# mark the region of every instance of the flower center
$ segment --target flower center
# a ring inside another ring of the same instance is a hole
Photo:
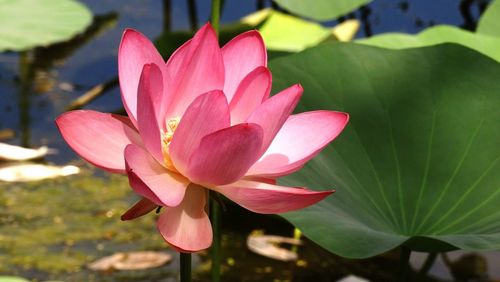
[[[171,118],[166,121],[165,132],[163,129],[161,132],[162,150],[164,162],[166,167],[170,170],[176,172],[178,172],[173,163],[170,157],[169,150],[169,146],[173,138],[174,133],[177,128],[180,121],[180,117],[173,117],[175,118]]]

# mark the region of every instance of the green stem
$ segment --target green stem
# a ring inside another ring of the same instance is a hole
[[[401,249],[400,257],[399,274],[399,280],[397,281],[411,281],[407,278],[409,278],[409,271],[410,269],[409,262],[411,254],[411,250],[409,248],[402,246]]]
[[[180,256],[180,266],[181,270],[180,277],[181,282],[191,282],[191,253],[182,253],[181,251]]]
[[[294,233],[293,238],[297,240],[301,240],[300,239],[302,235],[301,231],[297,228],[294,228]],[[298,245],[292,245],[291,250],[292,252],[297,253],[298,253]]]
[[[171,0],[163,0],[163,33],[166,33],[171,31],[172,13],[172,9]]]
[[[20,84],[19,103],[18,101],[19,109],[19,115],[20,133],[21,145],[24,147],[30,147],[30,142],[31,138],[30,133],[30,95],[34,74],[28,51],[24,51],[19,53],[19,64]]]
[[[434,263],[438,255],[437,251],[432,253],[429,253],[422,267],[419,272],[419,274],[424,275],[426,275]]]
[[[220,282],[220,273],[221,259],[220,255],[221,241],[221,234],[220,230],[221,220],[221,214],[220,207],[217,201],[217,193],[213,191],[210,191],[210,201],[209,205],[210,209],[210,218],[212,226],[213,234],[213,241],[211,249],[212,266],[211,273],[211,282]],[[218,37],[219,33],[220,14],[221,8],[221,0],[212,0],[211,13],[211,24]]]
[[[211,13],[211,23],[218,37],[219,31],[220,16],[221,6],[221,0],[212,0]]]
[[[188,9],[189,19],[191,30],[196,31],[198,28],[198,19],[197,14],[196,1],[194,0],[188,0],[187,3]]]
[[[221,213],[219,204],[217,201],[217,197],[216,192],[210,191],[211,196],[210,197],[210,218],[212,226],[213,234],[213,242],[211,248],[212,267],[211,272],[211,282],[220,282],[220,276],[221,258],[220,254],[221,244],[221,234],[220,230],[221,218],[220,219]]]

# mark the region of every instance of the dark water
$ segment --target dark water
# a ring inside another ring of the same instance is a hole
[[[122,32],[126,27],[131,27],[142,32],[152,39],[162,33],[164,21],[163,6],[166,1],[152,0],[83,0],[97,18],[95,25],[86,38],[74,41],[72,45],[61,44],[57,47],[38,50],[21,55],[14,53],[4,53],[0,55],[0,129],[12,129],[16,135],[8,143],[35,147],[45,145],[58,150],[58,154],[51,155],[45,160],[59,165],[77,158],[61,139],[53,122],[54,118],[64,111],[70,102],[94,86],[114,78],[117,73],[117,50]],[[345,17],[361,19],[362,25],[358,38],[389,31],[415,33],[429,26],[440,24],[448,24],[473,29],[481,12],[488,1],[422,0],[407,1],[393,0],[375,0],[375,2]],[[353,264],[347,260],[337,260],[317,247],[310,247],[308,257],[320,260],[334,260],[325,265],[329,268],[321,268],[321,261],[316,261],[316,267],[300,272],[289,270],[293,265],[281,266],[279,276],[285,280],[287,271],[293,274],[300,273],[305,276],[294,276],[293,281],[311,281],[319,279],[323,281],[333,281],[339,274],[371,272],[375,268],[385,266],[390,271],[396,260],[391,255],[372,261],[364,261]],[[243,0],[226,0],[222,22],[232,22],[256,10],[257,1]],[[171,0],[171,30],[185,30],[190,28],[191,22],[188,12],[187,1]],[[116,87],[90,104],[85,108],[108,112],[120,110],[121,105],[118,88]],[[250,227],[245,225],[228,227],[226,240],[232,250],[243,249],[244,240],[239,234],[248,234]],[[239,278],[239,266],[243,272],[251,266],[256,268],[252,263],[263,258],[243,252],[236,251],[233,255],[237,261],[248,261],[248,265],[239,265],[228,276],[229,282]],[[200,26],[208,20],[210,0],[196,1],[197,21]],[[248,281],[267,281],[274,276],[263,269],[261,275],[249,276]],[[438,263],[431,271],[444,278],[450,278],[450,274]],[[286,232],[291,232],[291,227],[280,221],[278,227],[286,226]],[[334,25],[338,21],[330,21],[324,25]],[[275,221],[271,220],[263,226],[273,225]],[[270,2],[264,1],[264,6],[271,6]],[[493,253],[491,261],[499,256]],[[311,277],[307,277],[306,273],[313,273]],[[243,222],[233,218],[233,222]],[[23,59],[29,63],[22,64]]]

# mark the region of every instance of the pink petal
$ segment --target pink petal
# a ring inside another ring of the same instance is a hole
[[[158,206],[149,200],[145,198],[140,199],[135,205],[128,210],[121,216],[121,220],[125,221],[128,220],[132,220],[147,214],[158,207]]]
[[[225,71],[225,78],[224,91],[229,101],[231,101],[241,80],[249,73],[257,67],[267,65],[267,55],[263,39],[255,29],[241,34],[235,37],[222,48],[222,53],[224,61]]]
[[[189,184],[189,181],[181,175],[171,172],[159,164],[151,157],[147,151],[138,146],[132,144],[125,148],[125,159],[130,185],[138,194],[150,200],[158,205],[165,206],[177,206],[182,200],[184,196],[186,188]]]
[[[247,122],[259,124],[263,128],[264,132],[263,142],[261,147],[260,154],[264,153],[267,149],[282,126],[293,111],[301,96],[303,90],[300,85],[294,85],[269,98],[256,109],[252,113],[247,120]]]
[[[224,83],[224,66],[221,52],[216,35],[210,24],[207,24],[198,31],[190,42],[181,47],[181,49],[177,52],[175,61],[169,63],[169,73],[171,73],[171,79],[174,84],[172,87],[173,91],[173,99],[168,111],[168,117],[182,116],[187,107],[191,104],[196,97],[203,93],[214,90],[222,90]],[[175,73],[172,69],[178,69]],[[179,61],[183,57],[181,64]]]
[[[258,176],[246,176],[242,178],[242,180],[246,180],[250,181],[261,182],[269,184],[276,185],[277,184],[277,180],[274,178],[269,178]]]
[[[137,120],[139,132],[146,148],[155,159],[161,164],[163,163],[163,156],[161,142],[160,126],[157,118],[157,114],[160,110],[159,106],[161,106],[163,89],[163,78],[160,69],[154,64],[146,64],[143,69],[139,83],[137,97]]]
[[[143,34],[131,29],[126,29],[123,34],[118,53],[118,68],[120,85],[123,104],[133,124],[137,127],[137,91],[142,69],[145,64],[153,63],[162,68],[166,65],[163,59],[149,39],[146,38]]]
[[[159,120],[167,120],[174,117],[173,114],[168,112],[169,109],[172,104],[177,102],[174,100],[176,97],[176,91],[175,89],[181,81],[182,75],[185,71],[187,67],[189,60],[192,56],[196,48],[191,48],[192,39],[190,39],[181,46],[175,50],[168,60],[166,64],[167,77],[175,79],[169,83],[169,89],[166,89],[166,92],[171,100],[162,102],[162,104],[165,108]]]
[[[199,148],[195,151],[190,159],[187,174],[186,174],[191,181],[199,184],[218,185],[222,185],[231,183],[241,178],[260,156],[258,153],[262,143],[263,133],[262,128],[258,125],[245,123],[226,128],[206,136],[201,141]]]
[[[142,142],[138,133],[128,118],[117,115],[87,110],[78,110],[64,113],[56,119],[56,123],[64,139],[75,152],[87,161],[98,167],[111,172],[118,173],[125,173],[124,150],[128,144],[137,144],[142,146]]]
[[[222,194],[246,209],[259,213],[268,214],[283,213],[296,210],[301,209],[314,204],[318,202],[335,191],[313,191],[302,188],[294,188],[275,185],[260,182],[244,180],[239,181],[229,185],[216,187],[212,189]]]
[[[166,68],[169,75],[171,77],[177,78],[180,71],[184,71],[183,68],[188,62],[196,48],[191,48],[192,39],[190,39],[181,46],[174,51],[168,60],[166,64]]]
[[[176,207],[167,207],[164,213],[161,214],[157,223],[158,229],[166,241],[176,250],[182,252],[196,252],[210,247],[212,240],[212,231],[209,219],[205,211],[207,190],[197,185],[190,185],[187,189],[185,197],[181,204]]]
[[[312,111],[290,116],[274,139],[270,146],[260,159],[248,172],[249,175],[258,175],[272,177],[276,177],[286,175],[300,169],[305,163],[316,155],[329,143],[338,136],[347,124],[349,117],[347,113],[328,111]]]
[[[230,125],[230,119],[229,110],[226,98],[221,91],[217,90],[203,94],[196,98],[188,108],[182,118],[173,136],[172,142],[170,144],[170,156],[177,170],[184,174],[186,170],[189,159],[194,151],[199,145],[202,138],[207,135]]]
[[[272,77],[270,71],[265,67],[261,66],[256,68],[251,72],[242,80],[237,89],[233,98],[230,103],[231,119],[232,124],[237,124],[246,120],[252,111],[258,107],[263,101],[267,99],[271,91]]]

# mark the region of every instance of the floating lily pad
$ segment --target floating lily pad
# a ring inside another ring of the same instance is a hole
[[[53,0],[49,1],[29,0],[0,0],[0,52],[6,50],[21,51],[30,49],[39,46],[46,46],[58,42],[64,41],[71,38],[81,32],[91,23],[92,15],[90,11],[82,4],[76,1],[70,0]]]
[[[425,30],[417,35],[413,35],[401,33],[387,33],[355,41],[358,43],[392,49],[401,49],[428,46],[444,43],[457,43],[475,50],[484,54],[500,62],[500,38],[469,32],[453,26],[440,25]]]
[[[500,0],[493,0],[489,5],[487,9],[481,17],[478,24],[477,29],[477,33],[499,37],[500,37]]]
[[[500,248],[500,214],[497,209],[500,198],[500,134],[498,106],[500,102],[500,64],[474,51],[458,45],[449,44],[432,47],[403,50],[390,50],[348,43],[326,43],[297,54],[277,59],[270,63],[275,91],[297,82],[303,85],[305,92],[298,107],[299,111],[325,109],[345,111],[350,114],[350,122],[342,134],[319,155],[298,172],[280,180],[283,184],[321,189],[337,189],[336,193],[312,207],[283,215],[308,237],[331,252],[349,258],[364,258],[376,255],[402,245],[421,251],[442,251],[460,248],[468,250],[491,250]]]
[[[364,5],[368,4],[372,0],[315,0],[314,2],[301,0],[273,0],[279,5],[285,9],[295,14],[302,16],[311,18],[316,20],[325,21],[334,19],[349,13]]]

